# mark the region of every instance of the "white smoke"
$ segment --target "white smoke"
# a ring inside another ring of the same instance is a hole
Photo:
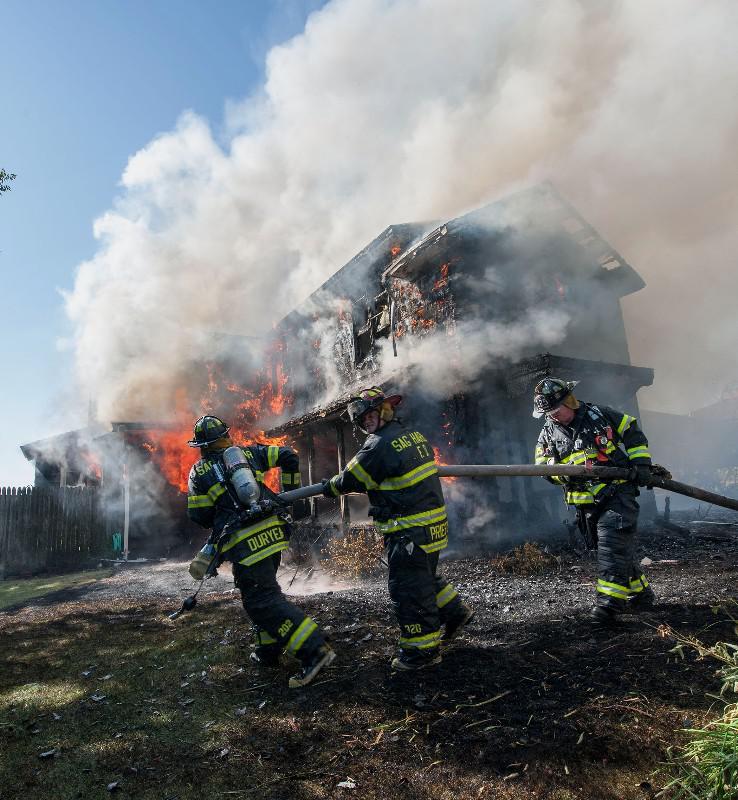
[[[303,33],[268,53],[263,90],[228,111],[226,145],[217,143],[206,121],[189,112],[129,160],[116,205],[94,223],[100,250],[81,268],[65,302],[74,327],[79,378],[87,392],[97,396],[100,417],[152,417],[171,404],[172,393],[191,364],[208,355],[214,331],[253,335],[268,328],[390,223],[449,218],[521,187],[548,177],[639,271],[650,285],[626,301],[634,362],[656,367],[658,378],[647,402],[680,411],[710,399],[726,363],[732,365],[735,335],[733,302],[738,286],[736,208],[738,204],[738,103],[737,5],[731,0],[663,0],[614,2],[489,0],[339,0],[311,15]],[[521,320],[520,329],[496,333],[513,351],[530,326],[549,325],[542,311],[540,320]],[[693,380],[684,387],[685,367]]]

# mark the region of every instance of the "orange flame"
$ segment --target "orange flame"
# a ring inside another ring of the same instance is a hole
[[[199,451],[188,446],[187,441],[192,438],[192,425],[196,417],[209,413],[222,417],[230,426],[230,436],[235,443],[244,445],[254,443],[282,446],[288,441],[286,436],[272,438],[264,436],[263,429],[274,422],[292,403],[292,398],[287,392],[288,377],[277,354],[283,352],[284,344],[276,341],[267,360],[267,365],[256,377],[255,383],[259,387],[254,389],[222,378],[220,374],[222,370],[218,365],[209,365],[207,387],[204,395],[198,399],[190,398],[184,388],[178,389],[175,399],[176,426],[169,429],[151,429],[144,432],[139,445],[155,462],[168,482],[182,492],[187,492],[188,476],[192,465],[199,457]],[[273,469],[265,477],[265,483],[272,490],[279,491],[280,484],[279,470]]]

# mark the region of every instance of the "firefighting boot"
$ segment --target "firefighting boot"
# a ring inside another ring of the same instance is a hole
[[[261,646],[252,651],[249,657],[251,662],[262,668],[269,669],[273,669],[278,666],[282,648],[278,645],[269,645],[267,646]]]
[[[441,663],[442,659],[439,648],[437,647],[424,651],[420,651],[416,649],[412,651],[401,649],[396,657],[391,661],[391,669],[399,671],[415,671],[427,668]]]
[[[451,642],[464,626],[465,626],[473,620],[476,612],[464,603],[460,603],[459,611],[445,622],[442,638],[443,642]]]
[[[336,654],[328,644],[322,644],[303,662],[301,670],[289,679],[289,688],[299,688],[307,685],[316,677],[320,670],[332,663],[336,656]]]
[[[628,612],[635,613],[654,609],[657,603],[656,595],[651,587],[647,586],[646,588],[632,596],[627,602],[627,608]]]
[[[606,627],[612,625],[616,622],[617,616],[625,610],[625,601],[613,601],[606,603],[597,603],[590,611],[589,618],[593,625]]]

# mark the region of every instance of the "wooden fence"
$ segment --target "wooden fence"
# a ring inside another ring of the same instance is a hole
[[[88,566],[93,559],[111,555],[111,540],[98,498],[98,490],[91,488],[45,487],[0,488],[0,578],[17,575],[32,575],[44,572],[58,572]]]

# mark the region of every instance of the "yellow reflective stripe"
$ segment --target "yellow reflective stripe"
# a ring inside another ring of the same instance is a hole
[[[624,414],[620,423],[617,429],[617,432],[621,437],[624,432],[632,423],[636,421],[635,417]]]
[[[571,459],[573,455],[572,453],[561,458],[560,463],[564,464],[568,463]]]
[[[264,472],[262,471],[256,470],[254,471],[253,472],[254,476],[257,481],[258,482],[263,483],[264,481]]]
[[[645,458],[651,459],[652,457],[646,446],[641,446],[628,449],[627,452],[629,460],[634,460],[638,459]]]
[[[605,451],[606,455],[611,453],[617,449],[615,444],[611,441],[609,441]]]
[[[337,497],[341,494],[340,493],[335,484],[340,476],[337,475],[331,478],[328,485],[333,495]]]
[[[585,491],[571,491],[566,493],[566,502],[570,504],[581,504],[592,503],[594,502],[594,498],[591,492]]]
[[[346,466],[346,469],[350,472],[368,489],[377,489],[378,485],[364,469],[354,457],[350,460]]]
[[[214,502],[227,491],[222,483],[218,482],[209,488],[207,493],[210,498]]]
[[[267,459],[269,468],[272,468],[276,466],[279,455],[279,446],[268,446],[267,455]]]
[[[600,483],[590,488],[590,491],[593,496],[597,494],[603,489],[606,487],[606,483]]]
[[[199,508],[212,507],[214,504],[208,495],[192,495],[187,498],[188,509],[193,508]]]
[[[275,543],[269,547],[259,551],[239,561],[240,564],[248,566],[258,562],[276,553],[288,548],[289,544],[286,540],[284,541]]]
[[[317,623],[307,616],[294,632],[288,641],[285,650],[294,655],[302,647],[304,643],[317,628]]]
[[[409,648],[426,649],[438,646],[440,642],[440,630],[438,630],[426,635],[414,637],[400,637],[399,643],[402,648]]]
[[[440,550],[445,548],[448,544],[448,538],[447,535],[444,539],[434,542],[430,544],[421,544],[420,546],[423,551],[427,553],[432,553]]]
[[[224,553],[231,549],[236,545],[245,539],[257,533],[273,527],[284,527],[284,522],[275,515],[273,515],[266,520],[236,531],[226,545],[220,548],[220,552]]]
[[[275,644],[278,640],[271,636],[267,631],[263,630],[259,630],[256,636],[257,644],[262,645]]]
[[[442,506],[435,509],[415,514],[388,520],[387,522],[375,522],[376,526],[379,531],[385,533],[391,533],[403,529],[407,529],[415,527],[420,527],[445,521],[447,517],[445,506]]]
[[[283,481],[288,480],[286,481],[295,487],[301,487],[301,475],[298,471],[298,473],[283,473],[282,477]]]
[[[408,488],[415,485],[431,475],[438,473],[435,461],[431,461],[425,463],[402,475],[396,477],[388,478],[382,481],[378,488],[383,491],[398,490]]]
[[[537,465],[546,464],[548,460],[545,456],[543,457],[538,457],[538,455],[535,459],[535,464]]]
[[[606,581],[602,579],[598,579],[597,584],[597,592],[606,595],[622,599],[627,599],[630,595],[630,589],[622,585]]]
[[[436,596],[437,607],[441,608],[446,605],[458,595],[458,592],[452,584],[447,584]]]
[[[633,593],[638,593],[644,590],[649,584],[644,574],[638,578],[630,580],[630,591]]]

